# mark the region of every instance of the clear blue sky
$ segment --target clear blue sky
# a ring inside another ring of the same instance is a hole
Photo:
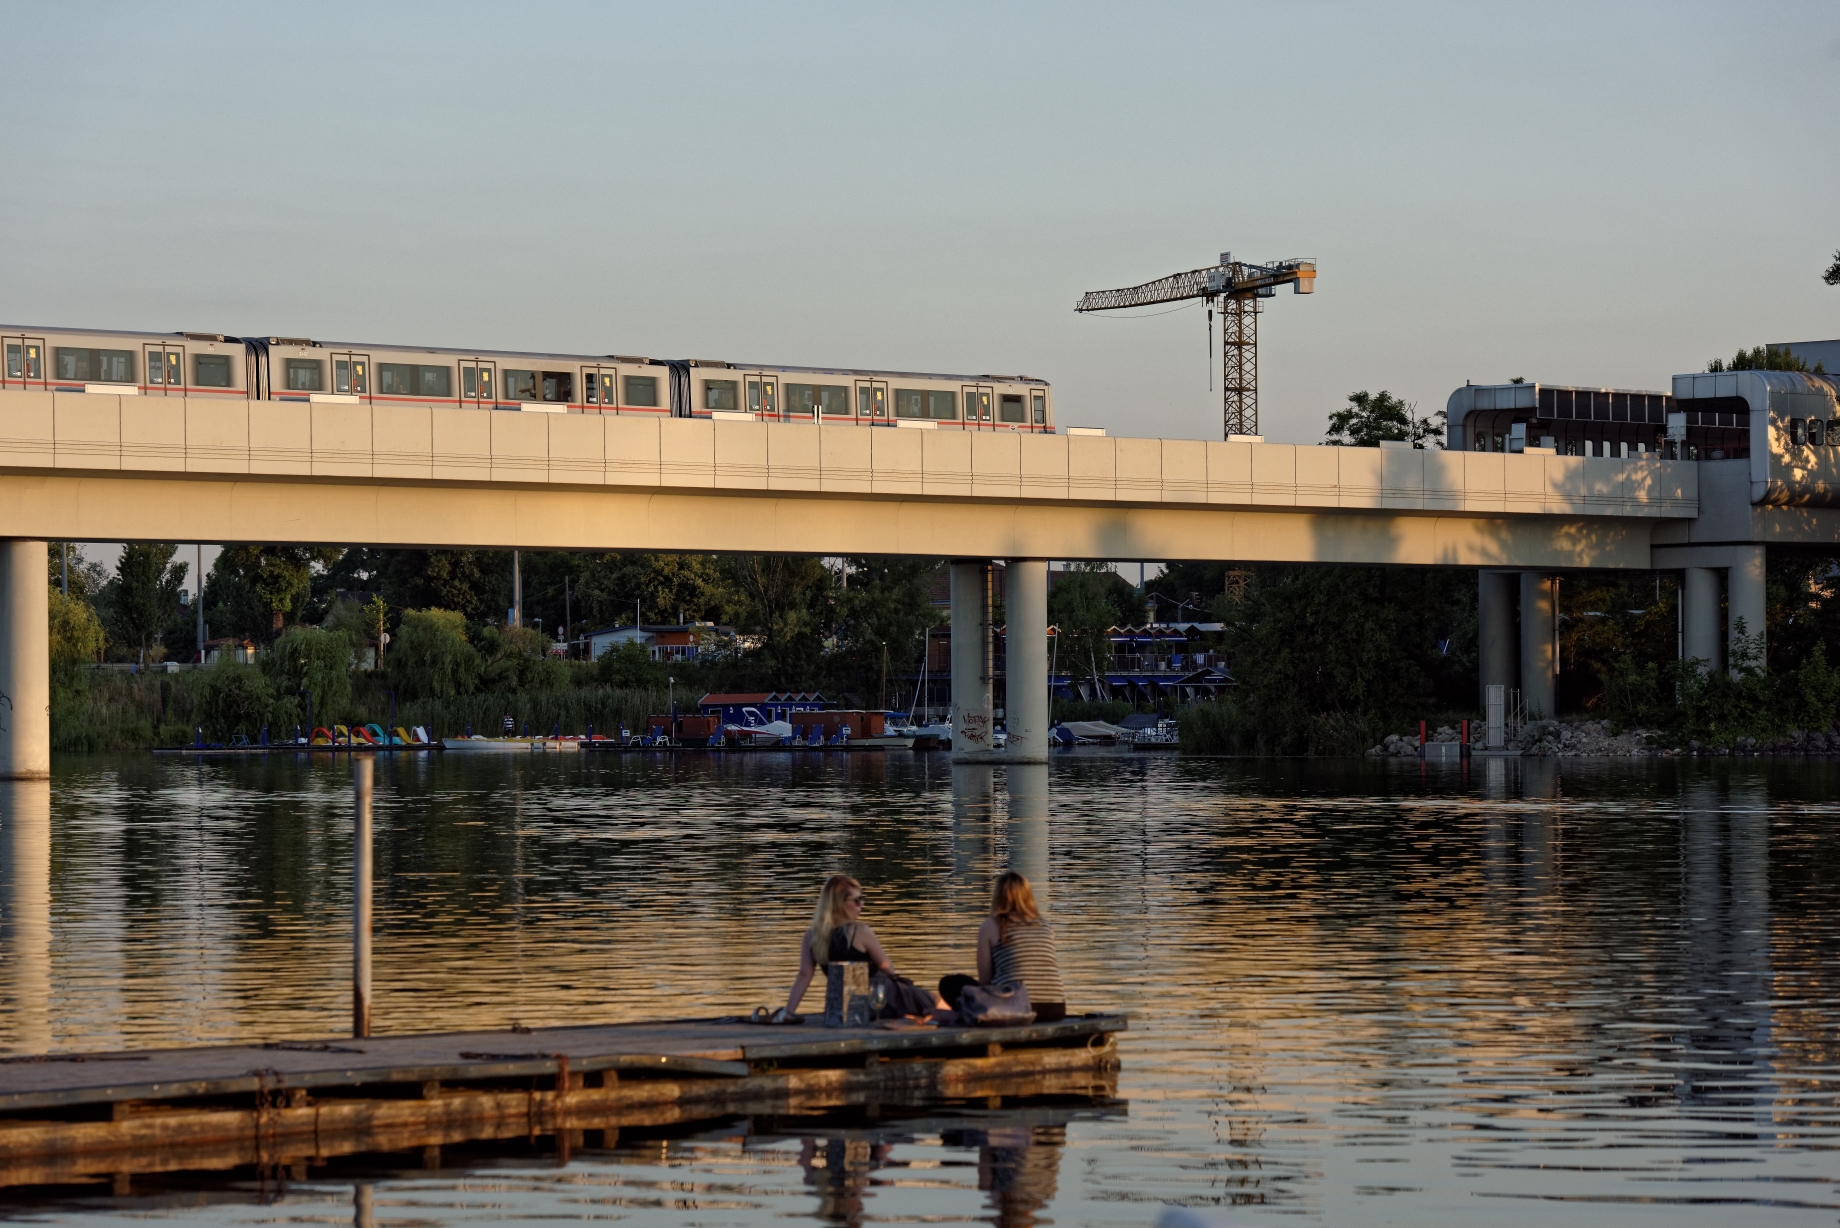
[[[1263,319],[1263,408],[1268,438],[1312,441],[1349,390],[1388,388],[1433,410],[1464,380],[1542,379],[1653,388],[1743,344],[1840,336],[1840,293],[1817,280],[1840,240],[1840,5],[1822,4],[879,6],[4,5],[0,320],[1032,374],[1054,381],[1061,420],[1131,434],[1218,435],[1199,310],[1128,322],[1074,316],[1077,295],[1208,263],[1224,248],[1251,258],[1315,255],[1322,270],[1315,298],[1280,295]]]

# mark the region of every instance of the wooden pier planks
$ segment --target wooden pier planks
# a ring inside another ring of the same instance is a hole
[[[699,1021],[308,1042],[277,1048],[234,1046],[86,1055],[84,1061],[8,1062],[0,1071],[0,1186],[44,1184],[95,1174],[301,1163],[330,1156],[490,1139],[690,1121],[739,1112],[796,1112],[873,1100],[1026,1095],[1110,1085],[1117,1066],[1115,1036],[1128,1021],[1108,1014],[1022,1028],[917,1030],[773,1028]],[[122,1074],[143,1061],[148,1078]]]

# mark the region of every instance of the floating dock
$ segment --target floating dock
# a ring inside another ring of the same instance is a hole
[[[1119,1062],[1115,1037],[1128,1026],[1123,1015],[1102,1014],[1013,1028],[878,1027],[826,1029],[815,1018],[800,1026],[760,1026],[727,1020],[700,1020],[18,1057],[0,1058],[0,1188],[112,1181],[121,1191],[136,1173],[288,1168],[300,1172],[336,1157],[501,1139],[551,1137],[560,1154],[597,1142],[591,1132],[699,1121],[737,1114],[810,1112],[846,1104],[1113,1091]]]

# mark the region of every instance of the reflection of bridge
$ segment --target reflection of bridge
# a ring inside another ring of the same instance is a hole
[[[1010,650],[1009,755],[1032,758],[1046,752],[1046,558],[1178,559],[1450,565],[1520,570],[1522,674],[1530,708],[1552,691],[1550,575],[1569,568],[1686,568],[1687,648],[1717,657],[1718,567],[1730,570],[1730,611],[1761,627],[1763,543],[1834,542],[1832,510],[1759,505],[1757,468],[1774,503],[1783,482],[1830,486],[1827,457],[1805,463],[1769,424],[1793,407],[1776,374],[1746,373],[1754,445],[1750,459],[1700,462],[1523,453],[1334,448],[1235,442],[1055,436],[316,403],[230,402],[74,393],[0,392],[0,531],[6,538],[0,686],[14,707],[0,744],[0,775],[48,771],[44,540],[191,540],[482,548],[609,549],[953,556],[955,745],[979,747],[991,728],[988,559],[1007,558],[1007,620],[1045,633]],[[1511,670],[1512,586],[1491,571],[1482,584],[1485,682]],[[1831,385],[1795,385],[1794,396],[1832,401]]]

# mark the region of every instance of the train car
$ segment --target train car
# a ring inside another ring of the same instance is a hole
[[[690,416],[822,423],[836,425],[903,425],[920,427],[1053,433],[1054,427],[1051,390],[1047,381],[1025,376],[966,376],[824,367],[808,367],[695,360],[672,367],[689,386]]]
[[[316,341],[305,338],[267,337],[250,341],[258,399],[408,405],[418,404],[544,412],[615,412],[671,414],[669,365],[641,357],[426,348]]]
[[[299,337],[240,338],[204,333],[147,334],[90,330],[5,328],[4,387],[239,398],[279,401],[445,406],[547,412],[589,412],[853,425],[1054,432],[1051,388],[1046,381],[1024,376],[966,376],[842,368],[736,363],[720,360],[658,360],[636,356],[452,349],[322,341]]]
[[[0,388],[239,399],[247,397],[252,373],[248,349],[240,338],[212,333],[148,333],[104,330],[0,326]]]

